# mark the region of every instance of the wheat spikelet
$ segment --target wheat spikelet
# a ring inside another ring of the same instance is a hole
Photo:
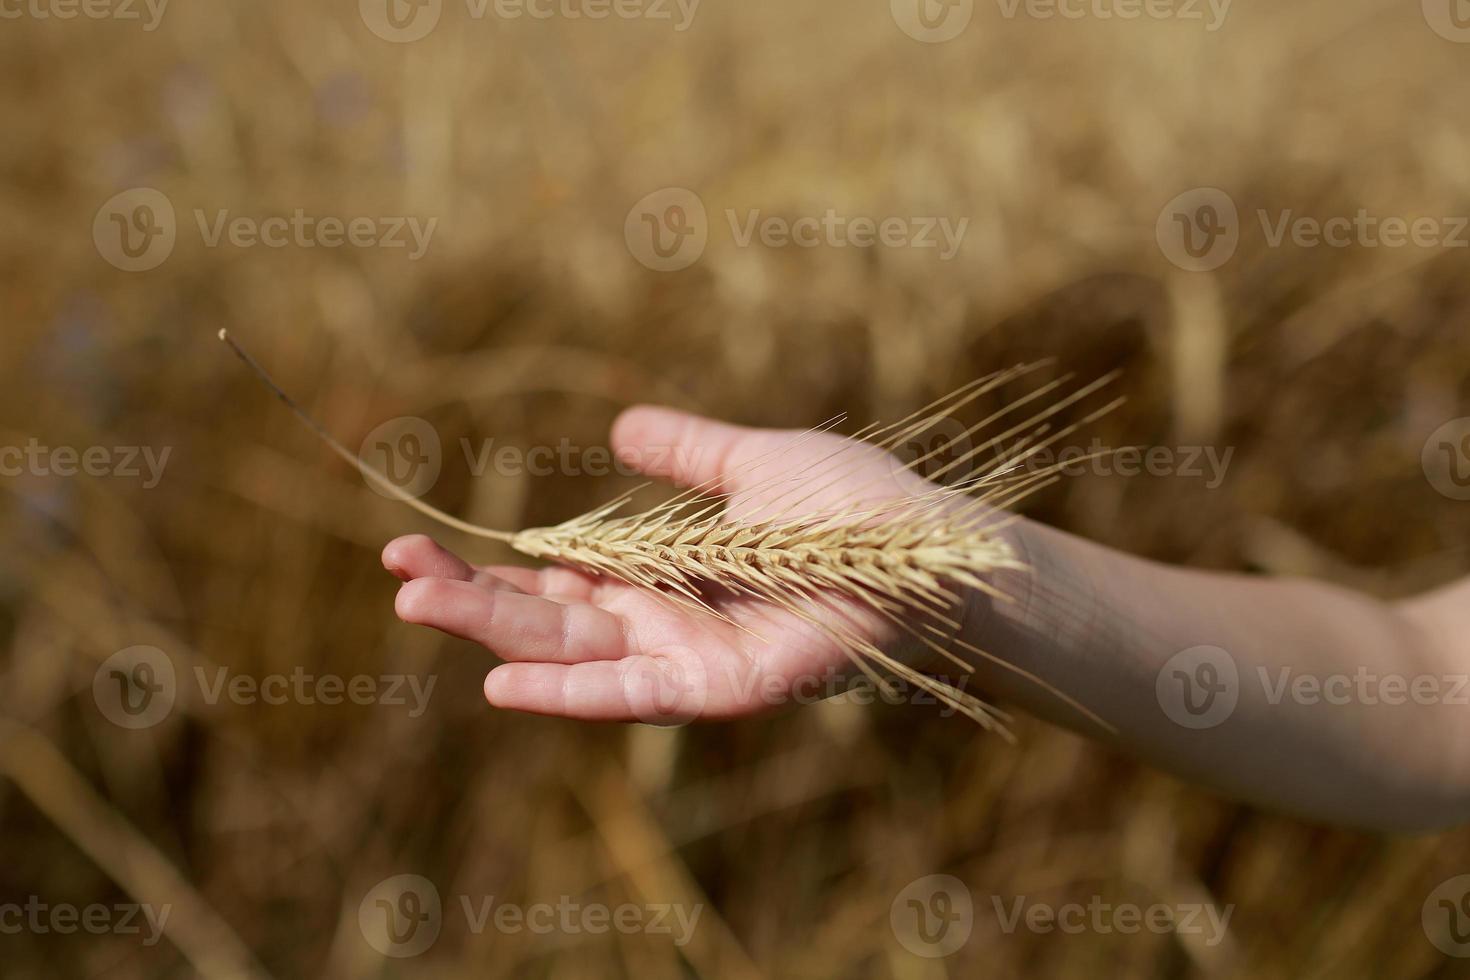
[[[1005,417],[1056,392],[1067,377],[1040,387],[893,471],[919,489],[870,497],[867,486],[843,487],[844,503],[812,510],[808,501],[845,480],[870,452],[886,453],[934,428],[935,421],[1043,365],[1020,365],[974,381],[891,426],[869,426],[837,452],[792,474],[774,465],[802,439],[744,465],[749,469],[776,468],[777,475],[749,482],[738,494],[718,494],[712,484],[692,487],[665,504],[640,513],[622,514],[633,492],[557,526],[510,532],[470,524],[414,498],[337,441],[279,388],[259,364],[222,330],[219,336],[305,424],[376,487],[448,527],[508,544],[518,552],[624,582],[737,626],[707,597],[712,588],[757,599],[786,610],[831,638],[873,682],[885,688],[894,676],[916,685],[991,730],[1006,734],[1005,715],[966,691],[918,671],[876,646],[827,601],[834,597],[886,621],[967,673],[975,666],[955,653],[956,648],[993,662],[1036,683],[1106,729],[1112,727],[1075,700],[1039,678],[958,638],[962,625],[954,617],[964,604],[958,588],[969,587],[1002,602],[1011,599],[983,576],[1005,569],[1027,570],[1001,532],[1012,519],[1005,509],[1057,478],[1055,469],[1028,466],[1038,453],[1116,406],[1117,400],[1072,425],[1054,431],[1047,420],[1112,380],[1107,377],[1058,399],[970,447],[971,438],[1004,422]],[[911,472],[961,445],[968,447],[930,475],[936,480],[969,466],[970,474],[948,486],[918,481]],[[754,505],[753,514],[727,517],[729,504]],[[843,420],[839,417],[804,435],[825,431]]]

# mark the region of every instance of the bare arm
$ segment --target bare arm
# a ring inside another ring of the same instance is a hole
[[[1426,829],[1470,820],[1470,660],[1465,643],[1470,581],[1408,603],[1392,604],[1321,583],[1196,572],[1137,559],[1033,523],[1018,524],[1013,539],[1034,569],[1029,575],[1011,575],[1006,583],[1018,602],[978,604],[967,626],[974,643],[1059,685],[1116,726],[1118,746],[1185,778],[1247,800],[1321,819],[1383,829]],[[1094,735],[1106,735],[1056,700],[995,667],[981,668],[988,687],[1044,717]]]

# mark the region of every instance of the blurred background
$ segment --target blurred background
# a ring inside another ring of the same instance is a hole
[[[1316,0],[1173,4],[971,2],[489,0],[259,0],[255,3],[27,0],[0,7],[0,178],[0,464],[0,973],[8,977],[1452,977],[1470,948],[1424,925],[1435,889],[1470,869],[1466,835],[1389,838],[1313,826],[1226,802],[1023,717],[1014,747],[930,706],[834,704],[678,731],[585,725],[492,712],[481,697],[486,651],[397,621],[378,551],[392,536],[425,530],[478,562],[513,561],[500,547],[442,531],[373,491],[290,418],[214,337],[228,327],[347,445],[403,445],[402,418],[423,420],[441,443],[424,498],[474,522],[512,529],[569,518],[632,484],[607,468],[478,466],[462,447],[601,447],[620,408],[651,399],[750,424],[808,427],[845,410],[858,422],[896,418],[976,376],[1042,355],[1085,380],[1118,369],[1126,405],[1086,431],[1106,445],[1231,452],[1223,474],[1084,472],[1028,502],[1028,515],[1126,551],[1203,568],[1312,575],[1393,598],[1470,572],[1462,471],[1434,467],[1433,435],[1467,411],[1470,207],[1470,26],[1458,1]],[[1227,930],[1038,929],[1010,918],[1018,904],[1229,909]],[[482,911],[559,904],[639,915],[639,928],[517,927]],[[1395,247],[1359,222],[1329,245],[1297,222],[1360,216],[1431,222]],[[339,704],[320,696],[259,697],[278,678],[336,679]],[[883,242],[853,245],[854,217],[896,220]],[[781,224],[836,215],[798,245],[783,243]],[[901,921],[914,896],[942,925]]]

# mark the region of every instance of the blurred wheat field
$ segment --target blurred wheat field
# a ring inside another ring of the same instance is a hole
[[[1418,3],[1237,0],[1217,32],[1196,22],[1008,17],[987,3],[954,41],[927,45],[904,35],[887,3],[704,1],[686,31],[655,20],[472,17],[451,2],[428,37],[401,45],[375,35],[353,2],[202,5],[173,0],[152,32],[124,21],[22,17],[0,23],[5,139],[0,140],[1,445],[171,447],[162,479],[1,477],[0,902],[170,904],[167,938],[25,930],[0,934],[4,976],[949,977],[1456,977],[1464,970],[1425,939],[1420,907],[1439,882],[1470,871],[1465,834],[1396,839],[1326,829],[1223,801],[1055,729],[1021,720],[1014,748],[926,706],[829,704],[743,722],[671,730],[587,726],[488,710],[480,686],[494,659],[478,647],[398,623],[377,551],[396,534],[437,531],[325,454],[214,340],[222,326],[249,344],[315,415],[353,447],[386,419],[420,416],[444,439],[444,470],[426,499],[473,522],[510,529],[562,521],[628,488],[630,478],[471,472],[458,441],[601,447],[620,408],[650,399],[749,424],[807,427],[837,414],[895,419],[973,377],[1042,355],[1084,378],[1120,369],[1128,403],[1088,431],[1107,445],[1232,446],[1227,480],[1084,475],[1044,492],[1027,514],[1125,551],[1200,567],[1311,575],[1395,597],[1466,574],[1470,510],[1429,487],[1419,463],[1426,437],[1470,400],[1467,254],[1454,248],[1270,248],[1253,213],[1470,215],[1470,48],[1435,34]],[[159,725],[131,732],[99,713],[93,679],[110,656],[141,644],[165,651],[179,674],[433,676],[427,711],[377,704],[208,704],[194,688]],[[961,250],[741,247],[725,214],[802,215],[847,214],[966,218]],[[435,218],[422,258],[400,249],[209,246],[193,215],[315,215]],[[475,930],[458,909],[461,895],[512,903],[674,904],[703,909],[688,943],[652,934]],[[1227,936],[1007,930],[992,904],[1051,902],[1207,903],[1233,909]],[[1182,272],[1155,240],[1161,207],[1199,186],[1226,189],[1244,216],[1236,256],[1210,274]],[[157,188],[177,211],[177,244],[157,268],[127,273],[101,256],[91,230],[105,201],[131,187]],[[359,929],[359,906],[379,882],[404,873],[432,880],[444,900],[443,930],[420,956],[384,957]],[[639,199],[670,186],[695,192],[709,213],[704,255],[680,272],[651,271],[630,250],[624,222]],[[952,874],[974,895],[973,934],[949,957],[914,956],[890,928],[890,908],[912,881]],[[505,548],[439,534],[474,561],[511,561]]]

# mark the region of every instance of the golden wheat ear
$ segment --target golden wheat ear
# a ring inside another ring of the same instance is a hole
[[[962,450],[940,470],[947,475],[961,466],[970,469],[956,484],[875,501],[858,495],[874,481],[850,489],[846,484],[876,449],[889,451],[929,431],[955,411],[1042,367],[1042,363],[1018,366],[978,379],[897,423],[870,427],[820,459],[783,469],[780,457],[839,422],[834,420],[738,467],[745,477],[737,494],[711,497],[711,485],[697,486],[643,513],[622,514],[631,493],[557,526],[510,532],[472,525],[416,499],[353,453],[313,420],[224,329],[218,335],[262,382],[330,448],[386,494],[454,530],[503,542],[522,553],[647,589],[680,606],[735,624],[704,596],[710,585],[771,604],[817,629],[846,653],[856,667],[886,691],[894,677],[913,684],[987,728],[1008,735],[1003,714],[961,688],[912,669],[871,642],[858,622],[859,613],[878,617],[967,673],[974,669],[954,648],[982,657],[1046,690],[1105,730],[1116,730],[1083,705],[1035,675],[962,641],[955,615],[964,605],[964,587],[1003,602],[1010,598],[983,576],[1006,569],[1027,570],[1000,532],[1009,519],[1002,511],[1058,477],[1054,468],[1030,466],[1041,452],[1118,403],[1107,405],[1079,423],[1053,430],[1051,419],[1110,381],[1108,377],[1047,403],[1067,378],[1043,386],[893,471],[914,470],[935,457]],[[762,501],[753,518],[727,518],[724,508],[732,499]],[[809,501],[836,486],[853,502],[813,510]],[[775,474],[757,480],[756,467]],[[845,600],[846,609],[834,608],[833,597]]]

